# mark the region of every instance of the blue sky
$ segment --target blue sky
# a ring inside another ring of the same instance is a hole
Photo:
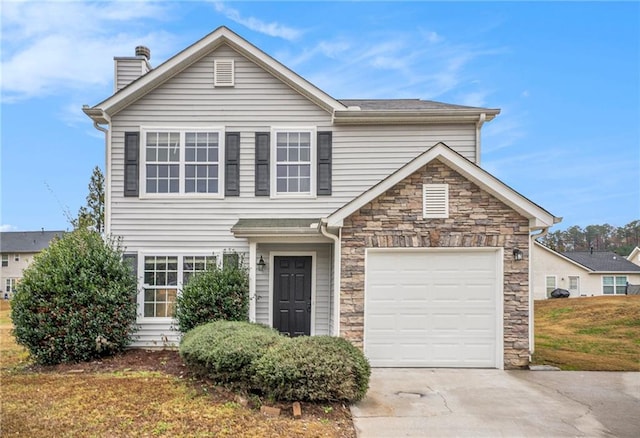
[[[564,220],[553,229],[608,223],[618,227],[640,218],[640,3],[636,2],[445,2],[163,2],[17,2],[4,0],[1,6],[1,194],[0,230],[68,229],[68,220],[84,203],[93,166],[104,168],[104,139],[81,110],[83,104],[95,105],[113,92],[113,56],[132,56],[136,45],[150,46],[154,67],[223,24],[336,98],[420,98],[458,104],[502,109],[501,115],[483,127],[481,165],[511,187]]]

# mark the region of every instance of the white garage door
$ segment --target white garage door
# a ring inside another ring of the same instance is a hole
[[[365,353],[374,367],[450,367],[501,368],[502,364],[501,319],[502,311],[501,286],[502,270],[498,251],[464,249],[446,250],[386,250],[368,249],[366,261],[366,275],[364,339]]]

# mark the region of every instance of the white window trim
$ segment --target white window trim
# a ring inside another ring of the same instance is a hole
[[[548,290],[547,279],[549,278],[553,278],[554,280],[554,290],[558,288],[558,284],[557,277],[556,275],[545,275],[545,294],[548,299],[550,297],[550,293]]]
[[[186,199],[224,199],[225,175],[225,128],[217,126],[207,127],[161,127],[145,126],[140,129],[141,135],[139,151],[140,174],[139,179],[139,199],[169,199],[173,198]],[[146,140],[147,134],[152,132],[178,132],[180,136],[180,140],[179,161],[174,163],[179,165],[179,189],[178,193],[146,193]],[[213,132],[218,133],[218,193],[185,193],[185,173],[186,159],[185,134],[188,132]]]
[[[625,286],[628,281],[629,281],[627,275],[618,275],[612,274],[614,275],[603,275],[601,278],[601,294],[604,295],[609,296],[624,295],[624,293],[617,293],[617,283],[616,279],[619,278],[625,278]],[[605,293],[604,290],[605,285],[603,280],[607,277],[612,277],[613,279],[613,293]]]
[[[272,127],[270,135],[270,183],[270,199],[290,199],[294,198],[313,199],[317,198],[317,129],[314,127]],[[310,132],[310,193],[278,193],[277,188],[277,134],[285,132]]]
[[[7,254],[2,254],[1,259],[0,265],[2,265],[2,267],[8,267],[9,265],[9,255]]]
[[[171,323],[175,322],[174,318],[168,317],[144,317],[144,289],[145,291],[144,277],[145,257],[163,257],[170,256],[177,257],[178,261],[178,279],[176,287],[177,289],[177,296],[181,294],[183,287],[183,279],[184,269],[183,265],[184,257],[193,256],[200,257],[215,256],[218,267],[222,267],[223,254],[223,250],[201,251],[184,251],[159,250],[155,251],[138,252],[138,271],[137,285],[138,289],[137,300],[137,323],[153,322],[158,323]]]

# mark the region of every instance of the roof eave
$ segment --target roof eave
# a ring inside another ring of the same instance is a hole
[[[361,125],[372,124],[379,124],[382,122],[386,124],[427,124],[455,122],[477,122],[478,118],[484,113],[485,122],[490,121],[500,113],[500,109],[487,109],[477,108],[469,109],[466,108],[462,109],[426,109],[404,110],[355,110],[351,109],[334,111],[334,115],[333,120],[336,125],[348,125],[357,124]]]

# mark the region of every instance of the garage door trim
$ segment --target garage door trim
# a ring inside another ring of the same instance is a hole
[[[504,249],[500,247],[469,248],[465,247],[445,248],[426,248],[367,248],[365,251],[364,307],[363,312],[363,326],[364,345],[365,351],[367,344],[367,312],[368,292],[370,289],[368,274],[369,261],[370,254],[378,254],[382,253],[395,254],[412,252],[416,252],[432,254],[443,253],[493,253],[495,256],[495,282],[496,286],[495,301],[495,367],[499,369],[504,369],[504,342],[503,338],[504,304],[504,269],[503,265]]]

